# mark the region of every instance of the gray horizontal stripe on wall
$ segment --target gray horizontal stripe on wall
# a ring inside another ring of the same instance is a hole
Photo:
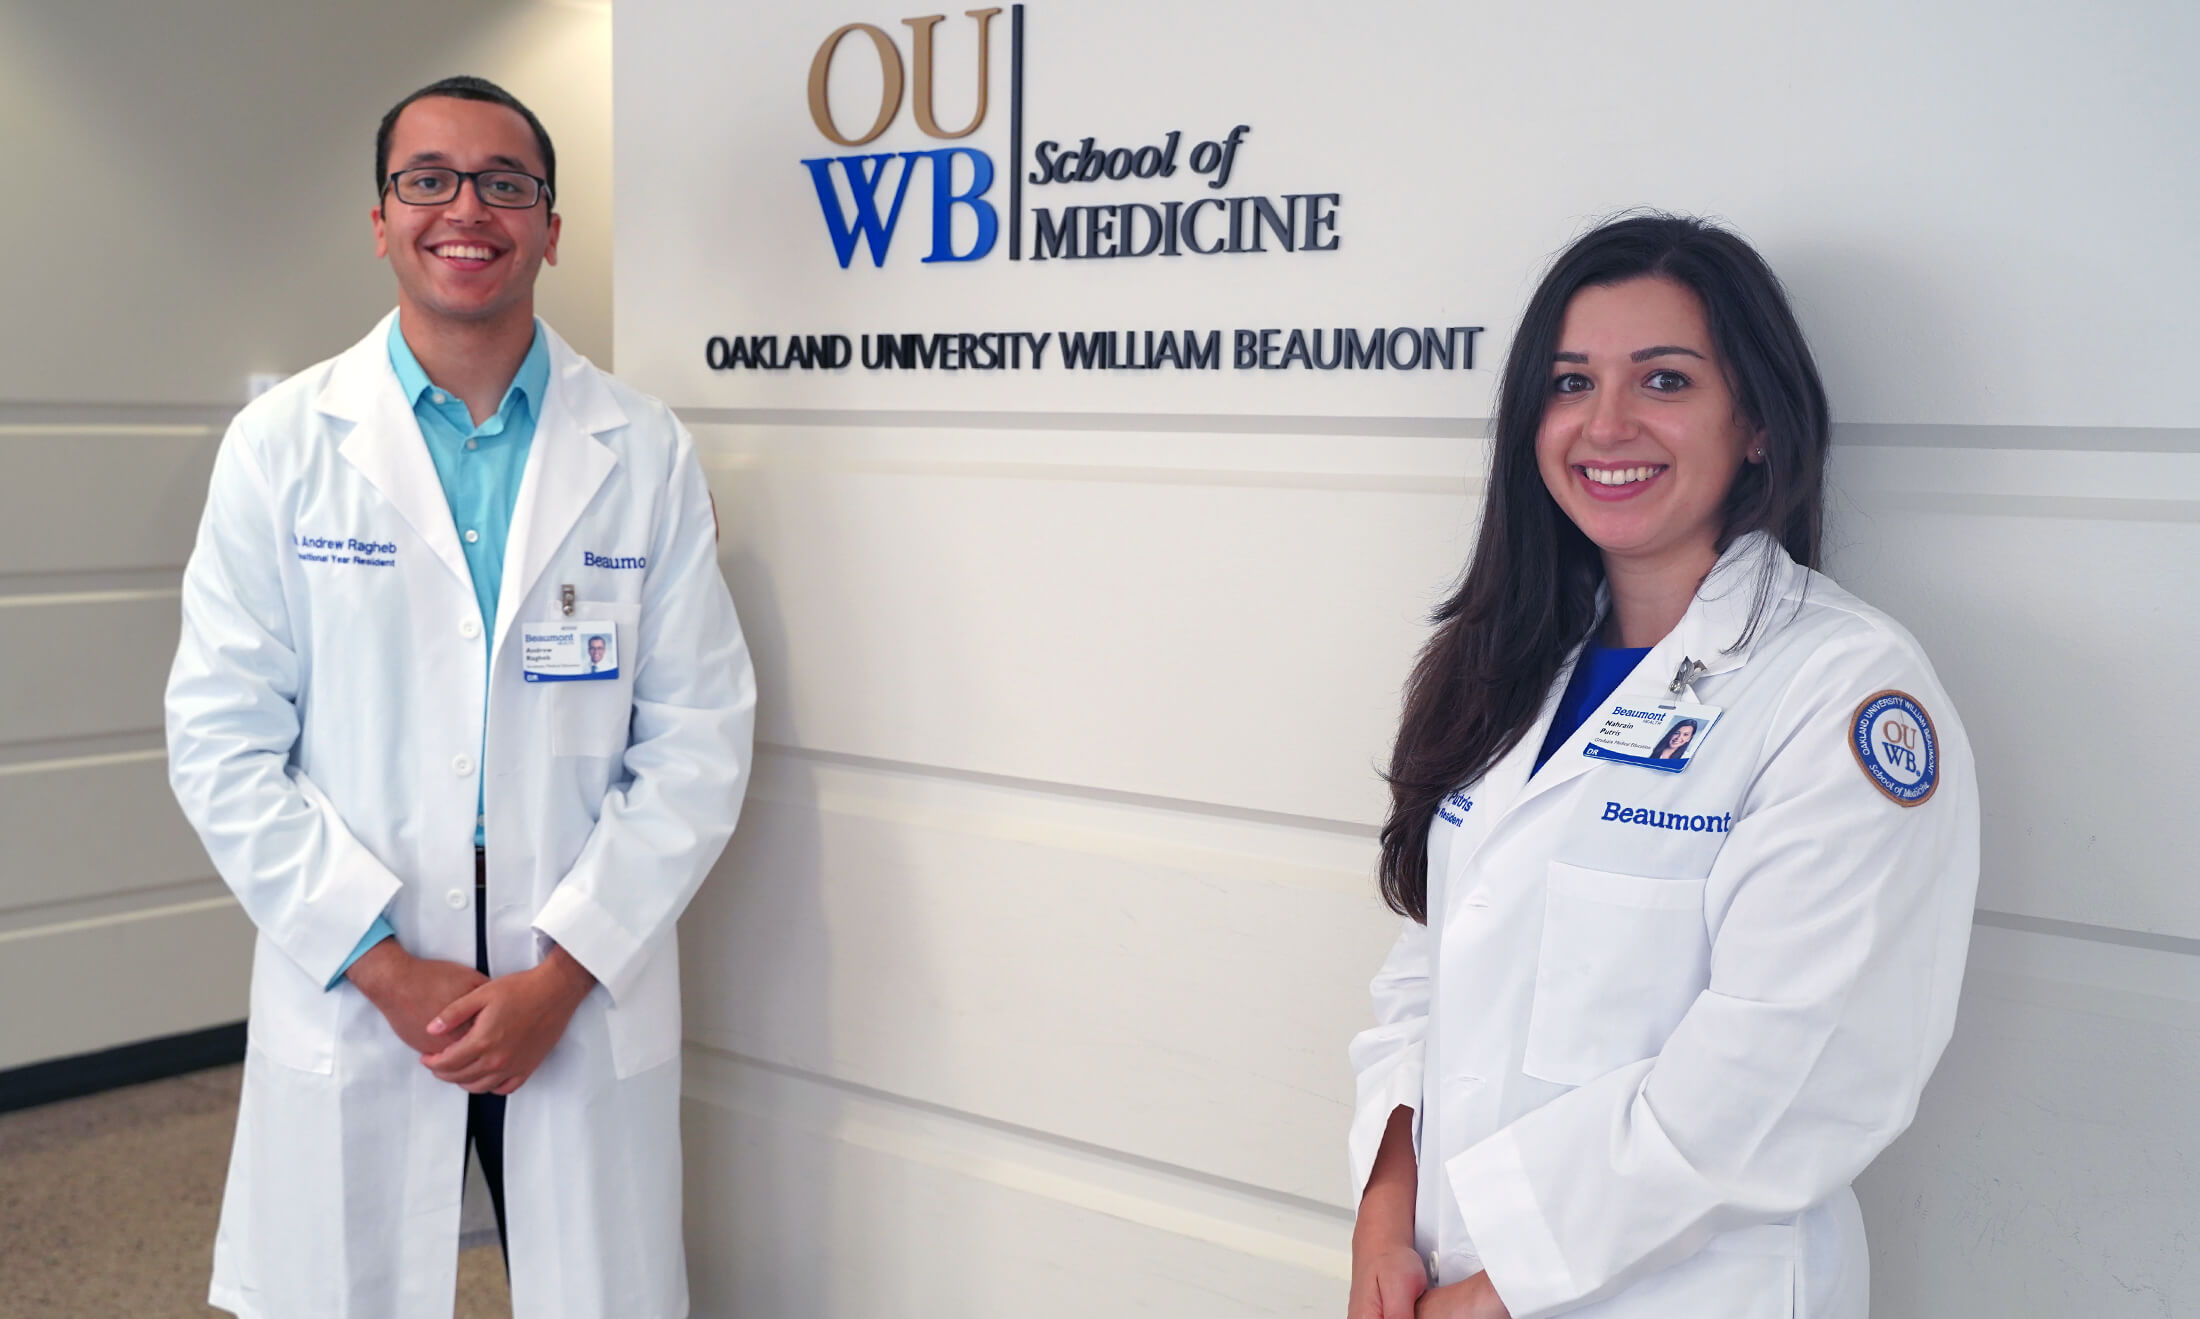
[[[1488,436],[1489,418],[1105,412],[1031,412],[903,409],[683,408],[678,414],[692,424],[1088,431],[1168,431],[1269,434],[1323,434],[1479,438]],[[1842,423],[1833,428],[1834,443],[1864,447],[1892,447],[2200,453],[2200,427],[2031,426],[1998,424]],[[133,404],[0,401],[0,426],[226,426],[242,405],[214,404]]]
[[[2189,955],[2200,955],[2200,938],[2162,934],[1984,909],[1975,911],[1974,924],[2087,941]]]
[[[690,424],[991,430],[1120,431],[1486,438],[1491,420],[1484,417],[1430,417],[1100,412],[1015,412],[904,409],[682,408],[677,413]],[[1861,447],[1887,447],[2200,453],[2200,428],[1871,423],[1836,424],[1833,443]]]
[[[2055,450],[2087,452],[2151,452],[2200,453],[2200,428],[1871,423],[1836,424],[1832,431],[1834,444],[1864,447],[1884,447]]]
[[[926,763],[807,748],[759,740],[754,746],[759,753],[859,769],[924,777],[1165,811],[1314,830],[1355,838],[1374,839],[1378,833],[1377,825],[1363,823],[1071,783],[957,768]]]
[[[1879,491],[1857,498],[1857,504],[1893,510],[1966,516],[2071,519],[2090,521],[2200,522],[2200,501],[2080,496],[1920,491]]]
[[[0,401],[0,427],[26,428],[43,427],[162,427],[181,426],[225,428],[241,409],[243,403],[225,404],[154,403],[139,404]]]
[[[166,761],[164,730],[152,725],[144,729],[80,736],[0,742],[0,782],[13,775],[63,770],[111,760],[148,758]]]

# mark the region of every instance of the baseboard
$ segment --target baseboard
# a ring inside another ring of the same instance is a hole
[[[0,1071],[0,1113],[242,1061],[245,1052],[246,1028],[242,1021]]]

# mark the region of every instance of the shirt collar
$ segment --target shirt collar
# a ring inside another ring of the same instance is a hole
[[[534,323],[533,340],[499,407],[500,414],[512,406],[515,395],[525,401],[532,415],[539,416],[548,382],[550,365],[547,338],[539,318]],[[388,351],[391,364],[409,406],[417,408],[421,400],[434,386],[403,337],[398,316],[390,319]]]

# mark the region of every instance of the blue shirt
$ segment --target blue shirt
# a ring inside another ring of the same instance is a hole
[[[1535,763],[1535,771],[1539,771],[1572,734],[1606,702],[1649,652],[1649,648],[1608,648],[1591,641],[1583,650],[1556,711]]]
[[[434,385],[405,341],[397,318],[392,318],[388,346],[391,365],[414,414],[450,509],[480,610],[484,635],[490,635],[495,623],[509,529],[549,376],[549,352],[539,320],[529,349],[495,413],[476,426],[464,401]],[[385,914],[373,925],[330,983],[340,982],[352,962],[394,931]],[[476,847],[483,846],[482,789],[477,778]],[[484,685],[486,690],[490,647],[485,645]]]

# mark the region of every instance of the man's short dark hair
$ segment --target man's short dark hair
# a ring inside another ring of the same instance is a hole
[[[518,113],[531,129],[543,162],[544,179],[549,188],[553,206],[556,193],[556,156],[549,134],[534,113],[513,95],[489,80],[471,75],[460,75],[442,79],[408,95],[388,111],[381,121],[376,135],[375,170],[378,198],[387,185],[389,144],[396,123],[402,112],[415,101],[432,97],[444,97],[502,105]]]

